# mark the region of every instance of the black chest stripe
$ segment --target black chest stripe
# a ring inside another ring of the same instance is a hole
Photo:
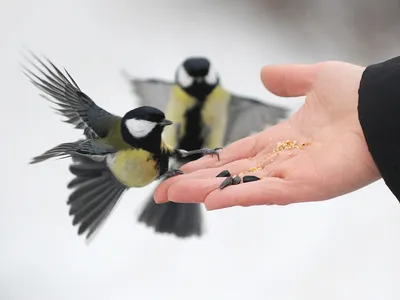
[[[203,148],[204,140],[202,135],[204,130],[205,125],[201,117],[201,112],[203,108],[203,100],[199,104],[195,106],[191,109],[186,112],[185,116],[186,122],[184,132],[184,136],[180,140],[178,144],[178,148],[183,149],[189,151],[198,149]],[[191,156],[191,159],[195,159],[201,157],[201,154],[196,156]]]

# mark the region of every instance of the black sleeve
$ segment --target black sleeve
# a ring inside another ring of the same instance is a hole
[[[387,61],[369,66],[364,71],[360,83],[358,93],[359,97],[358,102],[358,117],[371,155],[383,179],[388,187],[400,202],[400,56]]]

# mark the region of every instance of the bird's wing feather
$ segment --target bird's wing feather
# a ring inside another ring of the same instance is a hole
[[[224,145],[226,145],[257,132],[261,131],[267,127],[278,123],[282,120],[288,118],[288,109],[265,103],[255,99],[248,98],[234,94],[231,94],[231,99],[228,108],[228,122],[225,137]]]
[[[105,155],[112,154],[118,152],[118,149],[109,144],[105,141],[100,139],[95,139],[97,140],[88,140],[80,144],[76,152],[80,154],[89,155]]]
[[[121,119],[121,118],[110,113],[98,106],[84,93],[80,89],[68,72],[64,69],[66,75],[63,74],[51,61],[47,59],[48,66],[38,57],[32,53],[31,54],[44,70],[28,59],[31,64],[40,74],[42,78],[37,75],[26,67],[23,66],[25,75],[30,79],[33,84],[46,94],[41,96],[59,107],[54,108],[58,113],[67,118],[65,122],[75,125],[76,128],[83,129],[87,138],[102,138],[106,136],[113,125]]]
[[[81,144],[79,146],[75,151],[75,154],[82,155],[87,157],[95,161],[105,161],[107,157],[111,154],[118,152],[118,149],[115,148],[111,145],[105,142],[104,140],[97,139],[95,140],[88,140]]]
[[[106,220],[122,195],[128,188],[120,183],[111,172],[105,162],[97,162],[85,157],[73,157],[74,164],[70,166],[70,172],[76,176],[68,183],[68,188],[76,189],[69,195],[68,203],[70,206],[70,213],[73,217],[73,225],[79,224],[78,234],[87,233],[87,239],[91,238],[92,234],[96,233]]]
[[[145,79],[131,78],[130,81],[132,85],[134,93],[138,96],[140,105],[152,106],[164,111],[170,98],[171,89],[174,83],[158,79]]]
[[[33,158],[30,164],[41,162],[51,158],[61,158],[74,157],[77,155],[81,156],[85,156],[94,160],[99,161],[103,161],[107,155],[112,154],[119,151],[113,147],[102,140],[79,140],[75,142],[63,143],[48,150],[42,154]]]

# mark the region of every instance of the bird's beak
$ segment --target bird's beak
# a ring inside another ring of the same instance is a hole
[[[174,124],[173,123],[173,122],[167,119],[165,119],[159,123],[161,126],[166,126]]]

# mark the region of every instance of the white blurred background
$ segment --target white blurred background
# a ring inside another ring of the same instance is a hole
[[[27,47],[37,53],[46,55],[58,65],[65,66],[86,94],[106,109],[121,115],[132,107],[134,99],[129,86],[119,72],[123,68],[135,76],[148,76],[172,79],[175,68],[187,55],[207,55],[219,70],[225,87],[237,92],[267,100],[280,102],[294,109],[301,105],[301,99],[278,99],[264,89],[258,77],[262,65],[293,62],[315,62],[323,60],[343,60],[364,65],[378,62],[400,54],[400,11],[398,1],[346,0],[205,1],[67,0],[0,0],[0,64],[2,148],[1,153],[3,167],[0,218],[0,300],[61,300],[161,299],[166,300],[241,299],[325,299],[400,299],[400,205],[381,181],[349,195],[325,202],[276,207],[235,208],[205,213],[206,233],[202,239],[179,240],[171,236],[155,235],[151,230],[136,222],[137,213],[149,189],[129,191],[93,242],[88,245],[77,234],[68,213],[66,184],[70,178],[67,161],[51,161],[37,165],[28,165],[30,158],[59,143],[80,138],[80,132],[61,120],[38,94],[38,90],[22,75],[18,63],[23,61],[20,51]]]

